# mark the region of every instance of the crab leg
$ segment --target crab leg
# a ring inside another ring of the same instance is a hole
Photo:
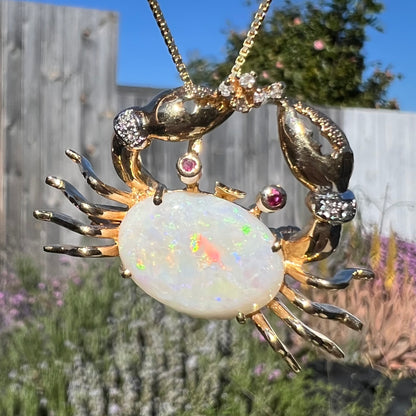
[[[88,184],[100,195],[114,201],[131,206],[134,204],[132,196],[129,192],[125,192],[104,183],[99,179],[93,170],[90,162],[83,156],[72,150],[67,149],[65,153],[70,159],[79,165],[79,168],[82,174],[86,179]]]
[[[298,372],[302,369],[300,366],[284,344],[280,340],[277,335],[261,312],[257,312],[250,317],[254,322],[256,326],[259,331],[267,341],[272,348],[282,356],[289,366],[294,372]]]
[[[106,220],[119,222],[123,220],[127,210],[127,207],[117,207],[108,205],[94,204],[89,203],[83,195],[70,183],[62,179],[51,176],[46,177],[46,183],[50,186],[62,191],[67,199],[80,210],[88,215],[90,219],[94,219],[94,217],[101,218]]]
[[[317,346],[327,351],[338,358],[344,357],[344,353],[342,351],[335,343],[325,336],[316,331],[313,330],[306,325],[291,313],[280,301],[275,299],[270,302],[267,306],[290,328],[303,338]]]
[[[329,304],[325,304],[311,301],[302,294],[294,289],[289,287],[285,283],[281,287],[280,292],[292,303],[297,307],[307,313],[321,318],[340,321],[349,327],[355,330],[361,330],[363,325],[359,319],[345,310]]]
[[[296,259],[296,262],[306,263],[310,262],[323,260],[333,253],[338,246],[341,234],[341,224],[334,225],[318,220],[312,220],[312,223],[303,230],[291,235],[288,240],[281,240],[281,246],[285,258],[291,261]]]
[[[86,225],[64,214],[47,211],[36,210],[34,213],[34,217],[39,220],[48,221],[64,227],[79,234],[92,237],[103,238],[109,238],[113,239],[118,237],[118,224],[100,225]]]
[[[121,179],[132,189],[138,194],[138,198],[148,196],[150,190],[155,192],[154,199],[155,205],[159,205],[162,201],[163,194],[166,190],[166,186],[155,179],[153,177],[143,166],[140,155],[141,149],[131,149],[121,145],[116,134],[113,139],[112,158],[115,170]],[[130,202],[130,206],[135,203]]]
[[[319,278],[309,273],[303,271],[300,266],[290,262],[285,262],[285,273],[302,283],[313,287],[327,289],[342,289],[348,286],[352,278],[365,280],[374,278],[374,273],[370,270],[359,268],[350,268],[339,271],[330,279]]]
[[[58,245],[44,246],[44,251],[51,253],[65,254],[76,257],[92,257],[96,258],[101,257],[115,257],[119,255],[118,247],[117,244],[107,246],[86,246]]]

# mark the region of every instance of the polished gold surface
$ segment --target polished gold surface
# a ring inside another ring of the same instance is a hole
[[[362,322],[353,315],[341,308],[331,305],[315,302],[310,300],[301,293],[295,289],[291,288],[285,284],[283,284],[280,291],[290,302],[303,311],[314,316],[326,319],[336,320],[355,330],[361,330],[363,325]]]
[[[313,330],[306,325],[290,312],[288,308],[278,300],[273,300],[267,306],[290,328],[300,336],[306,340],[323,349],[338,358],[342,358],[344,355],[342,351],[335,343],[325,336],[316,331]]]
[[[338,126],[327,117],[318,111],[300,102],[293,103],[289,100],[285,99],[279,101],[279,114],[278,118],[279,134],[282,149],[288,164],[295,176],[306,186],[313,191],[318,191],[322,189],[335,187],[338,192],[346,192],[353,167],[353,154],[345,135]],[[312,132],[300,117],[300,114],[304,116],[319,128],[322,135],[328,141],[333,151],[329,154],[322,154],[320,146],[313,136]]]
[[[287,348],[278,337],[277,335],[264,316],[260,311],[250,316],[259,331],[275,352],[279,353],[287,363],[291,369],[295,372],[299,372],[301,369],[300,365],[298,364],[296,360]]]
[[[221,124],[235,111],[245,113],[268,102],[276,105],[281,149],[293,174],[309,191],[306,202],[312,217],[309,223],[302,229],[292,226],[284,226],[271,230],[276,239],[270,249],[283,258],[285,277],[278,293],[266,306],[291,329],[308,341],[337,357],[342,357],[343,353],[330,339],[305,325],[288,308],[284,302],[288,302],[305,312],[319,318],[335,320],[354,330],[361,330],[361,321],[348,312],[335,306],[312,301],[291,286],[292,278],[303,285],[325,290],[346,288],[352,279],[372,279],[373,272],[359,267],[341,270],[331,277],[318,277],[306,270],[308,263],[322,260],[331,255],[338,246],[342,224],[351,220],[356,212],[356,201],[348,186],[353,166],[353,154],[344,133],[332,120],[312,107],[285,97],[283,83],[276,83],[264,88],[256,88],[254,74],[241,74],[241,70],[272,0],[262,1],[229,77],[215,90],[194,85],[191,81],[156,0],[148,0],[167,46],[184,85],[178,88],[162,92],[144,107],[131,107],[120,112],[114,120],[114,134],[112,144],[112,158],[115,171],[130,190],[125,192],[104,183],[95,174],[88,160],[70,149],[65,154],[78,165],[88,184],[100,195],[120,205],[92,204],[66,180],[50,176],[46,180],[47,184],[63,192],[66,198],[88,217],[90,224],[85,224],[64,214],[43,210],[36,210],[33,215],[39,220],[54,223],[84,236],[113,239],[114,244],[101,246],[72,246],[60,245],[44,246],[45,251],[80,257],[97,257],[118,256],[118,239],[119,227],[129,209],[150,196],[155,205],[162,204],[165,193],[170,191],[142,165],[141,152],[152,144],[153,139],[170,142],[188,141],[187,151],[176,162],[176,172],[185,186],[185,192],[200,193],[199,182],[202,175],[202,165],[199,155],[202,150],[203,136]],[[279,338],[259,309],[250,315],[237,314],[237,321],[243,323],[251,319],[272,348],[281,355],[293,371],[300,371],[300,366]],[[263,213],[275,211],[284,207],[287,195],[277,184],[264,187],[248,211],[259,219]],[[216,182],[214,195],[232,203],[245,197],[244,192]],[[329,145],[332,151],[323,154],[319,141],[322,137]],[[122,266],[120,272],[123,278],[131,277],[131,273]],[[316,126],[315,131],[310,128],[310,124]]]
[[[218,197],[232,202],[237,200],[242,199],[246,196],[246,193],[237,189],[233,188],[230,187],[219,182],[216,182],[215,190],[214,195]]]

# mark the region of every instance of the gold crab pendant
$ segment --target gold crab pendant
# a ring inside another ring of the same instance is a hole
[[[304,270],[304,265],[327,257],[337,248],[342,224],[352,219],[356,212],[356,201],[348,186],[353,164],[353,155],[345,135],[331,120],[316,110],[299,102],[293,102],[284,96],[284,86],[280,83],[257,89],[254,74],[232,75],[215,90],[192,85],[188,79],[183,87],[163,92],[144,108],[133,107],[125,110],[115,117],[112,156],[116,172],[130,189],[128,193],[103,183],[96,175],[87,159],[71,150],[66,151],[68,157],[77,164],[88,183],[98,194],[120,204],[116,206],[89,203],[68,181],[53,177],[46,178],[47,184],[60,190],[79,209],[89,217],[90,224],[84,224],[63,214],[37,210],[33,215],[38,219],[55,223],[83,235],[114,240],[113,245],[85,247],[56,245],[44,247],[45,251],[81,257],[121,257],[123,277],[129,277],[149,295],[176,310],[198,318],[213,319],[229,319],[235,317],[241,324],[250,318],[274,350],[282,355],[293,371],[300,371],[299,365],[262,314],[262,308],[268,308],[300,336],[338,357],[344,354],[333,341],[302,323],[285,304],[286,300],[310,315],[336,320],[355,330],[361,329],[362,323],[348,312],[335,306],[313,302],[291,286],[289,277],[305,285],[321,289],[341,289],[347,287],[352,278],[365,279],[374,277],[372,271],[354,268],[343,270],[328,279],[315,276]],[[307,204],[312,213],[312,222],[303,231],[293,227],[268,228],[260,219],[262,213],[271,213],[285,207],[286,192],[278,185],[267,185],[259,194],[254,204],[247,209],[235,203],[246,194],[218,182],[212,194],[200,190],[199,183],[202,173],[200,155],[203,136],[226,120],[234,111],[247,112],[265,103],[277,105],[281,147],[291,171],[309,190]],[[177,161],[176,170],[185,187],[181,190],[168,190],[143,167],[140,153],[150,146],[153,140],[189,142],[187,152]],[[305,122],[305,118],[314,124],[331,146],[332,154],[323,154]]]

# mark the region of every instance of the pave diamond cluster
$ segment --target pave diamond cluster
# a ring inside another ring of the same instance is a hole
[[[285,85],[281,82],[274,83],[264,88],[256,87],[256,77],[255,73],[251,72],[249,73],[245,73],[238,77],[234,76],[227,77],[227,80],[223,81],[218,88],[219,93],[224,97],[229,99],[231,107],[236,111],[246,113],[252,109],[260,106],[270,100],[277,100],[281,98],[283,94]]]
[[[357,206],[354,194],[350,191],[343,192],[345,193],[329,192],[324,194],[312,193],[308,194],[309,205],[316,216],[321,219],[335,223],[344,223],[352,220],[356,214]]]
[[[124,144],[130,147],[141,147],[146,141],[146,137],[143,137],[143,120],[140,119],[139,115],[135,113],[133,108],[130,108],[118,114],[114,121],[114,129],[118,137],[122,140]]]

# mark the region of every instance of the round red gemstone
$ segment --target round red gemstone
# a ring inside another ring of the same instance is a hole
[[[271,208],[277,208],[285,204],[286,200],[286,194],[275,188],[271,188],[269,193],[266,197],[267,203]]]
[[[183,158],[181,162],[181,167],[183,170],[184,171],[188,173],[192,172],[195,168],[197,164],[197,163],[194,159],[190,158]]]

